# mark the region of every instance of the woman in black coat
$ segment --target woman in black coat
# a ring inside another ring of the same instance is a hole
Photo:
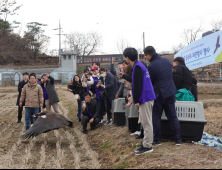
[[[82,83],[80,78],[77,74],[75,77],[74,75],[73,82],[73,83],[71,87],[71,90],[75,96],[78,96],[77,103],[78,101],[78,112],[77,117],[79,118],[79,122],[81,122],[82,106],[82,101],[84,100],[84,96],[85,90],[82,85]]]
[[[191,91],[192,79],[192,75],[189,69],[186,67],[184,59],[182,57],[178,57],[174,60],[174,64],[173,79],[176,86],[177,90],[183,89],[187,89],[187,90]]]

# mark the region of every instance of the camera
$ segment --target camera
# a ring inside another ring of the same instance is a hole
[[[84,100],[82,103],[83,107],[87,108],[86,107],[86,102]]]

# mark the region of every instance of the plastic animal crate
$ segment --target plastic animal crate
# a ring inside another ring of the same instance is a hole
[[[204,127],[207,122],[205,119],[205,117],[203,103],[199,102],[187,102],[177,101],[175,105],[178,119],[179,119],[181,127],[181,132],[182,140],[187,141],[200,141],[202,137],[204,129]],[[165,139],[174,139],[174,135],[171,129],[165,113],[163,113],[162,118],[162,138]]]
[[[126,123],[128,130],[132,132],[133,133],[137,131],[138,127],[139,112],[139,108],[134,105],[133,104],[130,108],[126,108]]]
[[[117,126],[125,126],[126,124],[126,117],[125,115],[126,109],[125,105],[126,106],[125,100],[124,98],[121,98],[114,100],[113,105],[112,109],[113,107],[114,119],[114,124]]]

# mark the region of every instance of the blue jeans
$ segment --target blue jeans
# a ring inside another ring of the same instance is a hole
[[[25,108],[25,115],[26,129],[27,131],[30,127],[30,120],[32,117],[34,115],[39,113],[39,108]]]
[[[80,99],[79,101],[78,99],[78,115],[77,115],[79,119],[81,119],[82,111],[82,101],[84,101]]]
[[[157,142],[161,140],[161,118],[164,110],[171,127],[171,128],[174,133],[176,142],[181,140],[181,129],[180,125],[175,108],[175,96],[172,96],[165,99],[161,96],[163,95],[159,95],[159,97],[154,101],[153,112],[153,119],[154,137],[154,141]]]
[[[99,118],[102,120],[105,115],[105,106],[104,101],[101,96],[98,101],[100,110],[100,113]]]

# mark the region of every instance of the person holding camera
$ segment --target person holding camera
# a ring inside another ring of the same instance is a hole
[[[115,77],[112,73],[108,73],[108,71],[106,69],[102,68],[101,71],[101,77],[103,77],[105,81],[104,80],[104,84],[99,85],[105,90],[107,98],[105,102],[106,102],[107,117],[107,121],[105,125],[110,125],[114,124],[112,122],[112,103],[116,96],[117,90],[118,92],[118,87],[115,81]]]
[[[44,74],[43,74],[42,78],[44,85],[44,86],[46,89],[46,91],[48,95],[48,100],[45,100],[46,109],[47,111],[51,111],[51,106],[53,107],[54,111],[55,112],[59,114],[59,109],[58,104],[60,101],[54,85],[55,83],[55,79],[47,73],[46,73]]]
[[[77,116],[79,120],[80,123],[81,121],[81,116],[82,108],[81,104],[84,99],[84,95],[85,91],[80,78],[78,75],[75,75],[73,79],[73,83],[70,90],[75,96],[76,100],[77,98],[78,106],[78,112]]]
[[[82,115],[83,115],[82,119],[83,133],[86,134],[87,134],[87,127],[88,123],[90,124],[91,128],[92,131],[96,129],[96,127],[99,123],[100,119],[99,118],[99,114],[100,110],[99,109],[99,105],[97,101],[93,99],[92,100],[92,95],[89,93],[87,93],[83,96],[85,97],[85,101],[82,102]]]

